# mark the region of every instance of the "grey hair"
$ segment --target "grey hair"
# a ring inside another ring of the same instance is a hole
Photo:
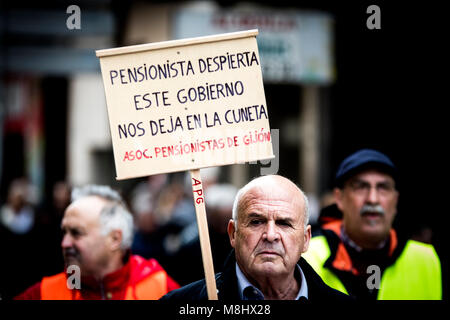
[[[97,196],[107,201],[109,203],[102,210],[99,217],[100,221],[101,232],[104,236],[114,230],[120,230],[122,233],[121,249],[126,250],[132,246],[134,226],[133,223],[133,218],[121,196],[119,193],[108,186],[96,185],[87,185],[82,187],[76,188],[72,191],[71,197],[73,202],[82,198],[90,196]]]
[[[232,213],[232,218],[235,224],[235,228],[237,231],[238,211],[238,207],[240,203],[241,199],[250,189],[254,187],[255,183],[253,182],[258,178],[256,178],[241,188],[237,193],[233,204]],[[301,194],[302,194],[304,202],[304,224],[305,232],[309,222],[309,203],[308,199],[306,195],[301,189],[297,187]]]

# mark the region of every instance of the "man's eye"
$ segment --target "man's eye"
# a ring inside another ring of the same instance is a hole
[[[251,220],[250,223],[252,225],[260,225],[262,222],[262,220]]]
[[[70,234],[74,237],[76,238],[77,237],[81,236],[81,232],[79,230],[73,229],[74,230],[70,230]]]
[[[379,184],[377,187],[378,190],[386,191],[390,191],[394,189],[394,187],[392,185],[388,184]]]
[[[278,223],[277,224],[281,226],[288,226],[288,227],[292,225],[287,221],[281,220],[276,222]]]

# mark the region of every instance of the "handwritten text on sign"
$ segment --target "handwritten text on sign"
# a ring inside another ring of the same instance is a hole
[[[203,167],[224,165],[273,158],[268,113],[264,92],[256,38],[257,30],[209,37],[180,40],[140,46],[103,50],[96,52],[100,59],[105,90],[118,180],[166,172],[189,170]]]

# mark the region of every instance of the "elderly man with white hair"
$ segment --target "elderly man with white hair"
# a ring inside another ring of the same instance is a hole
[[[166,273],[156,260],[152,259],[146,260],[139,256],[131,254],[130,248],[133,237],[133,217],[127,209],[119,193],[106,186],[90,185],[75,189],[72,193],[72,203],[67,207],[61,225],[63,236],[61,245],[66,266],[65,271],[50,277],[45,277],[20,295],[15,299],[52,300],[136,300],[140,299],[149,300],[156,300],[168,292],[179,287],[177,283]]]
[[[311,228],[308,224],[308,208],[307,199],[303,192],[292,182],[287,178],[277,175],[258,177],[239,190],[236,196],[233,208],[233,218],[229,221],[227,229],[230,243],[233,249],[224,267],[224,271],[216,274],[216,281],[218,292],[218,299],[222,301],[253,300],[295,300],[328,301],[333,300],[344,301],[351,298],[326,285],[321,279],[300,255],[307,251],[311,234]],[[207,295],[205,280],[200,280],[166,294],[161,300],[172,301],[186,301],[207,300]]]

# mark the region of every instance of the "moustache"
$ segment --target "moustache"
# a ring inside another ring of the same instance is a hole
[[[63,253],[64,259],[73,258],[74,258],[78,259],[80,256],[78,250],[77,250],[74,248],[65,248],[67,249],[63,249]]]
[[[380,205],[371,205],[367,204],[363,206],[360,211],[360,215],[362,215],[366,213],[378,213],[382,215],[385,215],[385,212],[382,206]]]

